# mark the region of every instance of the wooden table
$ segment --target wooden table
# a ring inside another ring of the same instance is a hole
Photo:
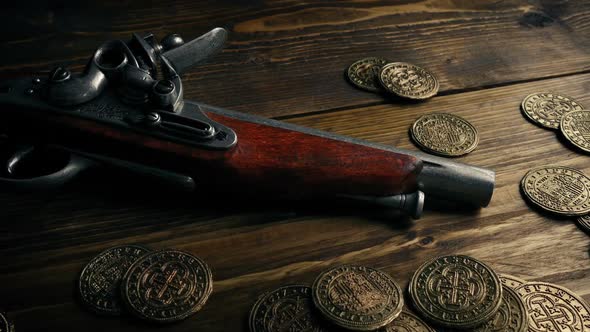
[[[281,206],[202,205],[201,200],[160,191],[147,184],[130,183],[120,178],[85,179],[55,194],[0,193],[0,305],[21,331],[247,331],[246,320],[251,306],[260,293],[290,283],[310,284],[321,270],[342,263],[364,264],[385,270],[405,286],[414,270],[427,259],[442,254],[467,254],[489,263],[497,272],[560,284],[590,300],[589,238],[568,218],[549,216],[529,207],[519,194],[519,181],[529,168],[549,164],[571,166],[590,173],[590,158],[563,143],[555,132],[541,128],[524,119],[518,105],[529,92],[554,91],[572,96],[590,106],[590,1],[511,0],[503,1],[309,1],[159,1],[144,7],[144,1],[103,1],[88,5],[73,0],[57,5],[23,3],[2,10],[1,78],[30,75],[64,62],[74,70],[80,70],[97,45],[108,39],[128,39],[133,31],[150,31],[160,36],[176,31],[189,39],[219,25],[231,31],[226,49],[208,64],[197,67],[185,76],[186,98],[241,111],[399,147],[416,150],[408,136],[408,128],[418,116],[436,111],[453,113],[468,119],[481,132],[478,149],[457,161],[494,169],[497,173],[497,187],[490,207],[473,212],[449,208],[427,209],[423,218],[409,225],[332,206],[323,210],[294,204]],[[205,307],[189,320],[163,328],[142,324],[132,318],[102,318],[89,313],[77,303],[74,284],[80,270],[97,253],[114,245],[137,243],[157,249],[173,247],[195,253],[212,266],[215,290]],[[425,102],[407,104],[355,89],[344,80],[343,72],[351,62],[370,55],[414,63],[432,70],[440,78],[441,88],[439,95]]]

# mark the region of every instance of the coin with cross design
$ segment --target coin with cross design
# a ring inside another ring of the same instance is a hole
[[[569,167],[557,166],[543,166],[531,170],[525,174],[521,181],[521,188],[524,195],[527,199],[535,205],[547,211],[561,215],[574,216],[580,216],[590,213],[590,178],[580,171]]]
[[[100,314],[115,315],[120,315],[122,308],[122,304],[120,298],[120,284],[123,276],[131,265],[140,257],[149,252],[149,250],[143,247],[134,245],[124,245],[110,248],[102,252],[95,257],[85,266],[80,275],[78,282],[78,291],[81,301],[86,307],[95,312]]]
[[[380,332],[435,332],[435,330],[417,316],[410,312],[403,310],[400,314],[396,319],[389,324],[377,331]]]
[[[516,291],[523,301],[528,311],[529,327],[528,332],[581,332],[590,331],[590,306],[582,299],[573,292],[566,288],[548,283],[540,282],[527,282],[516,289]]]
[[[500,279],[491,268],[482,262],[470,257],[461,255],[452,255],[439,257],[431,260],[422,265],[414,274],[409,285],[409,294],[415,308],[422,317],[436,325],[449,328],[466,329],[474,328],[491,319],[498,310],[502,300],[502,288]]]
[[[0,312],[0,332],[13,332],[15,331],[14,326],[6,317],[4,313]]]
[[[163,323],[178,321],[186,318],[195,313],[204,305],[212,291],[212,275],[211,271],[204,261],[186,252],[175,250],[164,250],[149,253],[143,256],[132,265],[124,276],[121,286],[122,296],[130,312],[143,319]]]
[[[381,271],[364,266],[342,265],[325,271],[318,276],[312,286],[312,297],[315,306],[324,317],[335,324],[350,330],[375,330],[388,324],[399,315],[403,307],[403,296],[400,288],[391,276]]]
[[[590,111],[581,110],[579,111],[573,111],[566,114],[561,118],[560,129],[562,134],[567,140],[580,149],[586,152],[590,152]]]
[[[437,94],[439,89],[439,82],[433,73],[425,69],[409,63],[401,62],[389,63],[383,66],[378,76],[381,84],[387,91],[401,97],[418,100],[430,98]]]
[[[503,289],[501,305],[495,315],[488,321],[473,330],[475,332],[526,332],[528,329],[528,312],[522,300],[516,292],[511,288],[503,284]]]
[[[329,331],[322,325],[325,325],[314,310],[311,294],[311,287],[300,285],[287,285],[263,294],[256,302],[251,310],[249,318],[249,326],[250,332],[274,332],[287,331],[318,332]]]
[[[347,71],[347,76],[350,82],[357,87],[368,91],[375,92],[379,91],[381,88],[378,80],[378,76],[381,69],[388,61],[384,59],[375,57],[368,57],[357,61],[350,65]]]
[[[521,106],[522,112],[532,121],[544,127],[554,129],[558,129],[563,115],[572,111],[581,110],[585,108],[572,98],[554,93],[534,93],[529,95],[522,101]]]

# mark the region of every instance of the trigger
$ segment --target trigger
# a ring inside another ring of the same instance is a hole
[[[35,149],[33,145],[25,145],[17,147],[17,149],[13,154],[8,160],[6,164],[6,171],[8,175],[13,176],[16,174],[16,171],[20,163],[33,153]]]

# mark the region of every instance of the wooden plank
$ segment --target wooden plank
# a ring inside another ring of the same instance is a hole
[[[548,164],[572,166],[590,173],[589,157],[564,145],[553,131],[542,129],[527,121],[518,110],[522,98],[531,92],[551,90],[574,96],[583,104],[590,105],[590,74],[574,76],[438,97],[424,103],[404,105],[389,104],[290,119],[289,122],[415,150],[406,133],[410,125],[419,115],[435,111],[456,113],[472,122],[479,129],[481,141],[478,149],[457,161],[493,168],[497,173],[497,189],[489,207],[476,212],[454,207],[428,208],[423,219],[413,222],[379,218],[344,207],[313,207],[291,204],[280,206],[247,206],[220,201],[216,204],[169,193],[157,193],[154,189],[119,178],[120,183],[111,182],[105,176],[87,180],[57,194],[37,195],[0,193],[0,257],[4,258],[0,270],[0,304],[16,322],[19,331],[68,331],[83,328],[87,331],[142,331],[160,329],[129,318],[99,318],[85,311],[75,300],[73,285],[80,270],[93,255],[108,247],[125,243],[140,243],[157,249],[172,247],[189,251],[203,258],[212,268],[215,282],[213,295],[200,313],[172,327],[176,331],[247,331],[246,320],[251,305],[262,292],[289,283],[311,283],[321,270],[342,263],[366,264],[385,270],[405,286],[414,270],[427,259],[438,255],[462,253],[479,258],[497,270],[531,280],[541,280],[560,284],[573,290],[590,302],[590,278],[589,238],[569,220],[540,213],[526,204],[519,193],[518,182],[530,167]]]
[[[0,53],[4,54],[0,70],[3,78],[45,70],[60,63],[70,63],[79,71],[99,43],[112,38],[127,39],[133,31],[151,31],[160,36],[170,32],[178,32],[189,38],[196,36],[215,26],[226,26],[231,32],[227,49],[207,65],[198,67],[187,75],[185,81],[186,97],[214,105],[267,116],[280,116],[362,105],[384,103],[384,97],[355,90],[345,81],[343,72],[350,63],[364,56],[382,56],[393,60],[412,62],[430,69],[440,78],[442,94],[581,72],[590,70],[590,3],[586,1],[562,2],[514,0],[500,2],[489,0],[471,3],[440,0],[418,1],[321,1],[305,3],[282,0],[269,2],[256,1],[246,6],[240,1],[225,1],[212,4],[205,1],[161,1],[146,6],[143,1],[103,1],[92,4],[82,4],[71,1],[62,6],[28,5],[26,11],[8,8],[0,13],[0,24],[8,33],[1,37]]]

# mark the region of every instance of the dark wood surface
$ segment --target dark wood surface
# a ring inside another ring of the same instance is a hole
[[[498,184],[490,206],[475,212],[451,206],[428,207],[423,218],[413,223],[336,205],[318,206],[292,204],[242,204],[177,195],[116,175],[95,174],[56,193],[36,194],[0,192],[0,306],[22,331],[136,331],[157,330],[184,331],[245,331],[248,311],[260,293],[288,283],[310,283],[321,270],[340,263],[360,263],[383,269],[404,285],[421,262],[438,255],[456,253],[467,254],[483,260],[499,272],[560,284],[590,300],[590,240],[570,219],[551,216],[532,208],[520,196],[518,183],[529,168],[546,164],[568,165],[590,173],[590,158],[563,142],[556,133],[533,125],[522,116],[518,107],[525,95],[537,91],[557,91],[577,98],[583,105],[590,105],[590,4],[586,1],[338,1],[225,1],[174,2],[106,1],[89,4],[71,1],[14,4],[1,10],[0,79],[30,74],[64,62],[79,70],[96,46],[108,38],[126,38],[134,31],[152,31],[160,35],[174,31],[191,38],[217,25],[230,29],[228,47],[214,60],[188,73],[186,98],[408,149],[415,149],[408,137],[408,127],[418,116],[435,111],[450,112],[465,117],[479,129],[481,141],[477,151],[456,160],[496,170]],[[172,247],[189,251],[203,258],[213,269],[214,291],[206,307],[184,322],[166,327],[153,327],[129,318],[101,318],[86,311],[75,301],[74,282],[85,263],[104,248],[127,243],[138,243],[158,249]],[[350,62],[365,56],[379,56],[416,63],[432,70],[441,79],[441,94],[425,102],[409,104],[354,89],[344,80],[343,72]]]

